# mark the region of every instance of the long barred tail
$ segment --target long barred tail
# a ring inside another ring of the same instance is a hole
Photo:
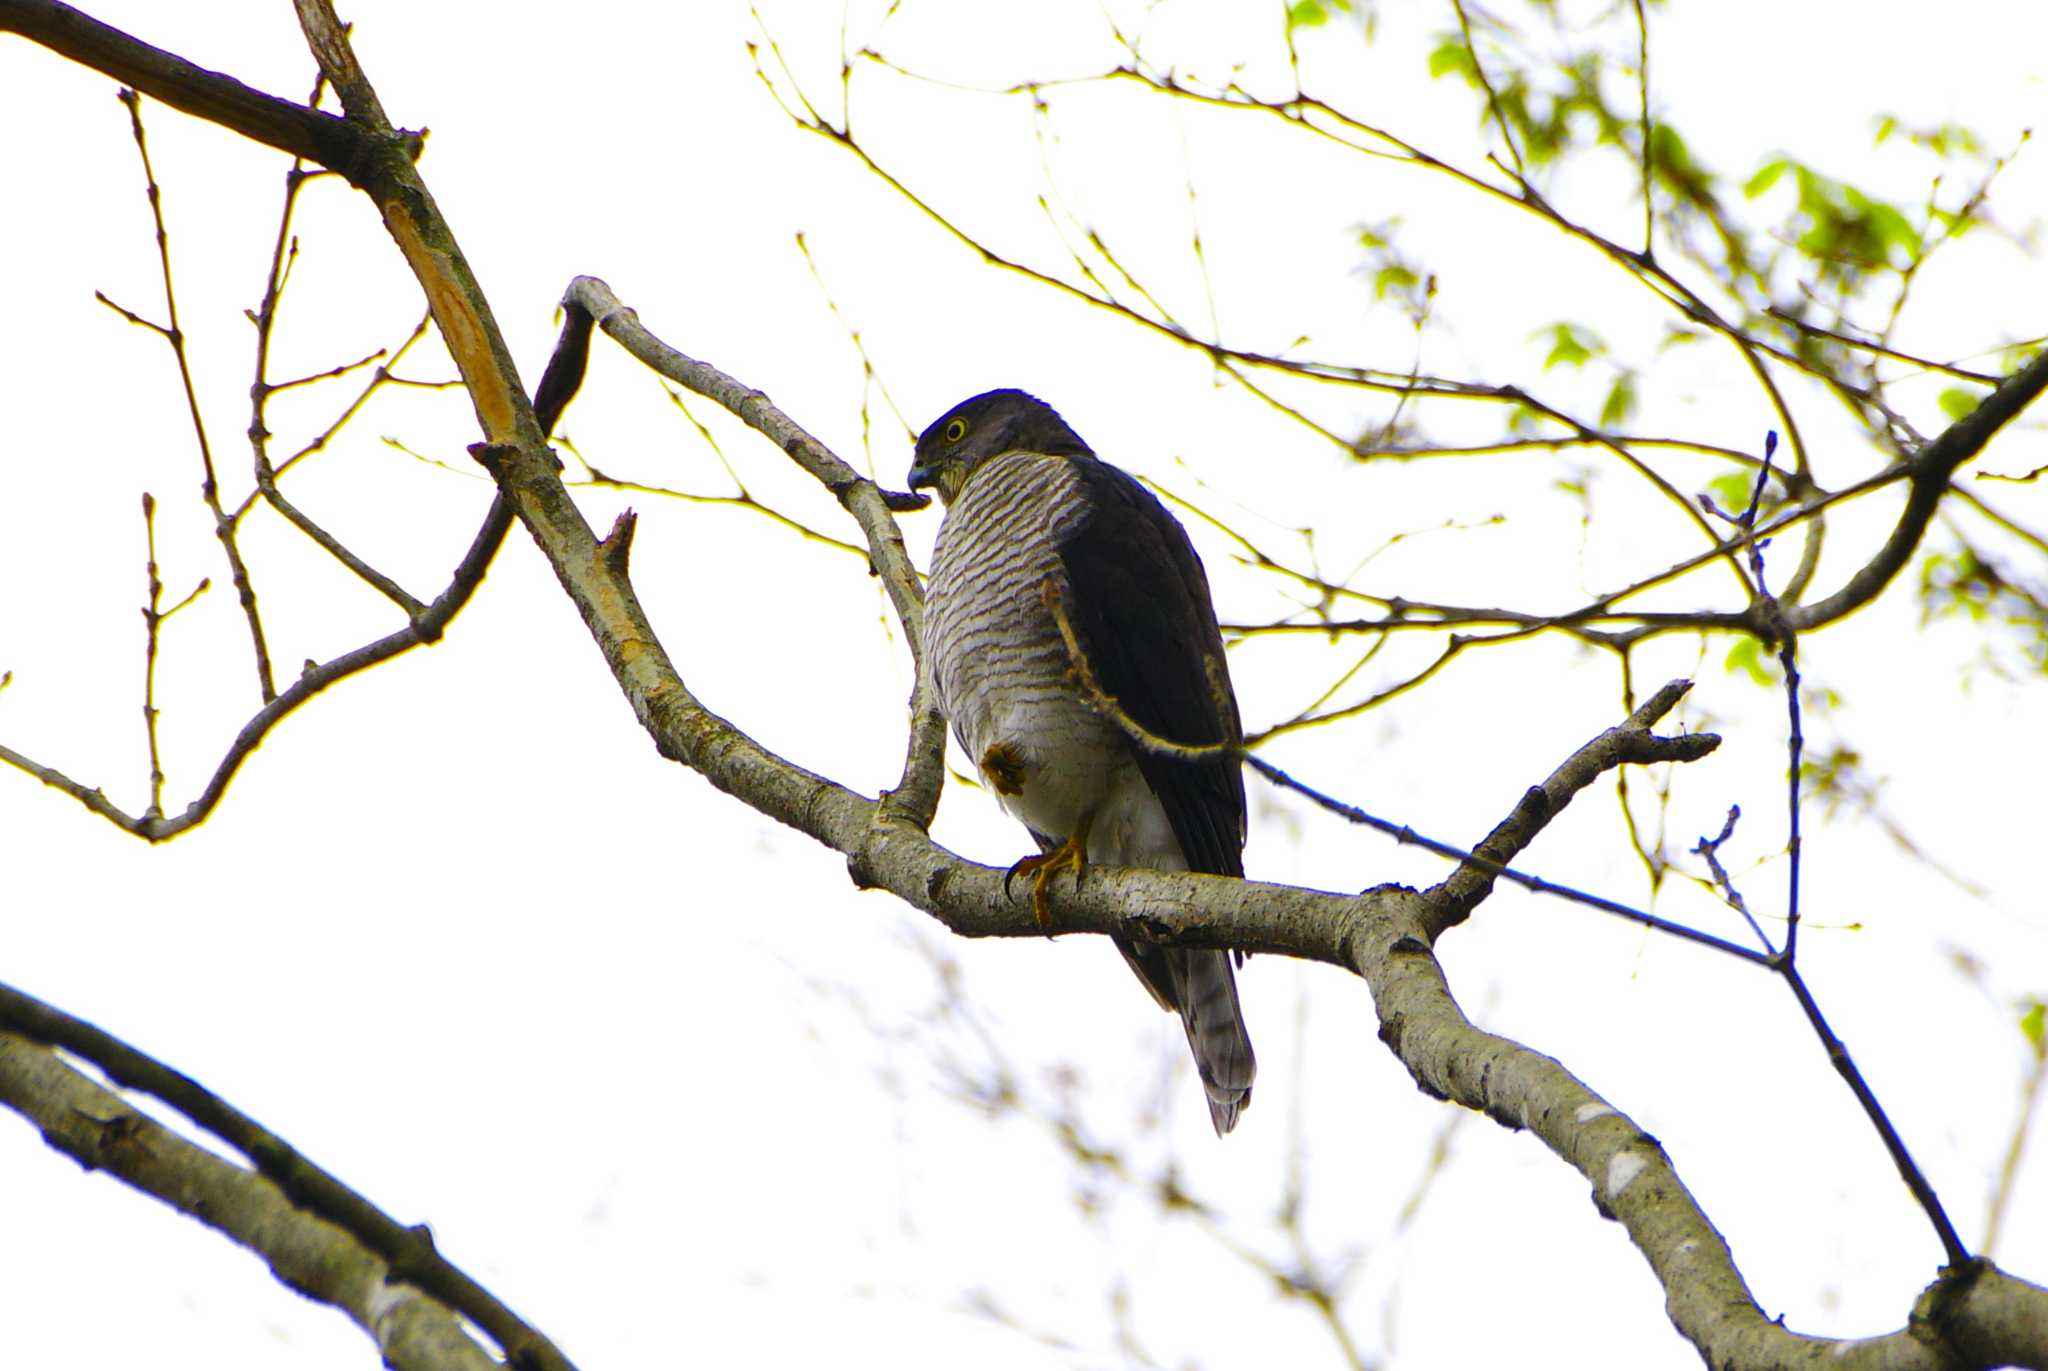
[[[1240,1008],[1231,955],[1225,951],[1164,949],[1164,960],[1173,993],[1204,1088],[1213,1125],[1219,1137],[1235,1127],[1240,1110],[1248,1107],[1257,1065]]]

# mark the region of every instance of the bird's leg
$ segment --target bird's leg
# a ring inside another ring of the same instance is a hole
[[[1021,874],[1031,876],[1031,901],[1035,919],[1049,938],[1053,936],[1048,888],[1052,878],[1062,870],[1072,870],[1077,886],[1085,864],[1090,819],[1084,819],[1075,832],[1051,851],[1025,857],[1011,867],[1005,877],[1006,896],[1012,880]]]

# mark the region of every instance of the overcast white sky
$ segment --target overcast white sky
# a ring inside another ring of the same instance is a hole
[[[1290,1148],[1306,1156],[1313,1239],[1355,1272],[1351,1312],[1368,1350],[1423,1368],[1509,1361],[1569,1336],[1599,1364],[1694,1365],[1640,1259],[1541,1145],[1472,1119],[1418,1218],[1393,1231],[1445,1118],[1378,1045],[1364,988],[1329,970],[1255,960],[1243,994],[1264,1070],[1257,1106],[1226,1143],[1211,1138],[1178,1039],[1109,949],[1084,939],[965,947],[885,897],[851,892],[841,862],[654,757],[542,561],[518,530],[446,643],[338,687],[273,734],[204,829],[152,851],[18,773],[0,774],[2,979],[102,1025],[208,1084],[440,1245],[586,1367],[861,1358],[1020,1367],[1118,1364],[1105,1292],[1128,1282],[1145,1350],[1165,1364],[1335,1363],[1326,1333],[1197,1226],[1130,1199],[1083,1220],[1057,1149],[1027,1126],[990,1124],[950,1097],[939,1060],[973,1042],[933,1022],[934,955],[958,959],[978,1015],[1039,1093],[1051,1062],[1081,1065],[1090,1121],[1147,1169],[1177,1151],[1190,1186],[1263,1251]],[[862,465],[862,369],[793,235],[915,426],[977,389],[1016,383],[1047,397],[1105,454],[1270,534],[1330,520],[1329,566],[1405,532],[1529,509],[1499,530],[1401,544],[1369,589],[1497,598],[1508,565],[1532,602],[1560,603],[1688,545],[1681,521],[1650,511],[1581,549],[1573,512],[1528,508],[1559,471],[1357,470],[1284,430],[1188,356],[985,268],[822,140],[793,131],[749,63],[760,24],[736,4],[457,7],[377,2],[343,8],[391,117],[433,130],[423,167],[532,382],[553,343],[553,303],[573,274],[602,275],[671,343],[737,374]],[[95,289],[150,317],[162,311],[135,154],[110,82],[20,42],[0,43],[0,260],[7,264],[0,538],[0,740],[141,808],[142,490],[154,491],[166,593],[215,587],[168,627],[159,684],[170,808],[183,807],[257,700],[245,634],[196,496],[198,462],[162,343],[92,303]],[[1971,899],[1858,823],[1809,836],[1810,975],[1970,1240],[2015,1110],[2018,996],[2048,992],[2048,917],[2030,861],[2048,716],[2040,683],[1961,673],[1973,639],[1891,605],[1810,642],[1807,674],[1843,692],[1843,720],[1912,836],[1987,891]],[[1746,968],[1505,891],[1442,948],[1454,989],[1476,1020],[1558,1057],[1665,1143],[1768,1309],[1802,1330],[1853,1336],[1895,1329],[1940,1252],[1781,989]],[[1398,215],[1442,281],[1438,371],[1496,377],[1530,366],[1532,329],[1578,317],[1637,354],[1663,323],[1639,290],[1419,177],[1297,150],[1254,129],[1075,90],[1055,105],[1054,175],[1075,213],[1150,262],[1179,308],[1205,308],[1185,247],[1191,178],[1226,332],[1401,364],[1401,321],[1363,309],[1351,226]],[[1655,97],[1710,164],[1738,177],[1781,148],[1913,197],[1915,174],[1869,148],[1873,115],[1970,122],[2003,147],[2040,117],[2042,21],[2011,6],[1693,4],[1653,16]],[[869,794],[896,777],[909,663],[878,589],[850,560],[738,511],[639,498],[634,578],[692,690],[769,746]],[[19,1365],[367,1366],[375,1354],[341,1318],[282,1289],[249,1256],[0,1123],[0,1358]],[[1274,749],[1296,773],[1437,836],[1470,842],[1617,710],[1613,667],[1556,644],[1474,661],[1356,728]],[[159,106],[146,109],[192,347],[223,480],[245,490],[249,342],[285,161]],[[488,501],[459,398],[390,395],[296,482],[300,502],[418,596],[436,594]],[[911,180],[1009,249],[1057,267],[1025,105],[918,87],[863,69],[854,118]],[[272,379],[322,370],[404,337],[419,296],[365,204],[332,180],[311,186]],[[979,84],[1111,64],[1095,5],[908,4],[846,25],[908,65]],[[1687,721],[1729,728],[1730,744],[1673,802],[1678,848],[1740,801],[1751,862],[1781,842],[1776,700],[1676,642],[1644,656],[1639,681],[1702,671]],[[1476,164],[1484,148],[1462,95],[1424,81],[1416,42],[1448,14],[1404,6],[1371,50],[1340,26],[1310,36],[1308,70],[1362,113]],[[652,383],[601,340],[566,434],[614,475],[729,494],[713,458]],[[270,518],[246,536],[282,677],[395,626],[388,608]],[[264,90],[302,97],[312,72],[287,4],[106,2],[90,13]],[[1930,271],[1910,340],[1938,356],[2044,331],[2040,266],[1994,243]],[[1436,878],[1437,865],[1255,790],[1251,874],[1341,888]],[[1724,358],[1653,371],[1657,420],[1751,447],[1770,419]],[[1627,900],[1646,895],[1602,790],[1547,833],[1528,866]],[[1272,25],[1228,4],[1164,4],[1151,37],[1197,72],[1273,59]],[[772,449],[698,405],[752,491],[843,537],[851,526]],[[1248,719],[1281,718],[1342,654],[1301,645],[1235,659]],[[792,2],[763,13],[813,94],[833,94],[839,11]],[[1012,861],[1024,836],[977,793],[953,789],[937,837],[980,861]],[[2027,1171],[2000,1258],[2038,1280],[2048,1268],[2048,1182]],[[1811,409],[1824,481],[1869,463],[1839,415]],[[279,399],[281,449],[326,422],[338,389]],[[1218,574],[1226,618],[1275,613],[1274,588]],[[900,486],[909,444],[878,403],[873,467]],[[2044,201],[2030,151],[1998,191],[2016,218]],[[1836,525],[1839,578],[1891,505]],[[1993,452],[1999,471],[2043,464],[2031,427]],[[974,1314],[977,1290],[1067,1349]],[[2048,523],[2038,487],[2005,487],[2013,514]],[[1391,682],[1427,648],[1400,643],[1372,680]],[[1711,906],[1677,888],[1660,910],[1711,921]],[[1575,185],[1596,218],[1623,187]],[[627,497],[585,492],[600,528]],[[922,562],[935,515],[905,522]],[[449,374],[431,348],[408,374]]]

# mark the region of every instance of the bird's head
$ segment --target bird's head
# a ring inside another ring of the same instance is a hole
[[[988,391],[959,403],[935,421],[920,435],[908,479],[911,489],[935,488],[944,504],[951,505],[975,470],[989,459],[1016,450],[1072,455],[1092,455],[1090,449],[1048,404],[1018,389]]]

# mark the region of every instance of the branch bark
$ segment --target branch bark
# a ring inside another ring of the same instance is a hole
[[[66,1063],[53,1050],[10,1032],[0,1032],[0,1100],[35,1123],[47,1143],[90,1170],[105,1171],[256,1252],[284,1285],[343,1312],[370,1336],[387,1365],[406,1371],[494,1371],[500,1364],[465,1333],[451,1309],[391,1275],[388,1265],[345,1230],[296,1206],[275,1182],[216,1156],[143,1114]]]
[[[140,41],[57,0],[0,0],[0,32],[15,32],[56,53],[108,76],[161,102],[260,142],[320,163],[354,181],[370,150],[360,129],[337,117],[253,89],[238,81]]]

